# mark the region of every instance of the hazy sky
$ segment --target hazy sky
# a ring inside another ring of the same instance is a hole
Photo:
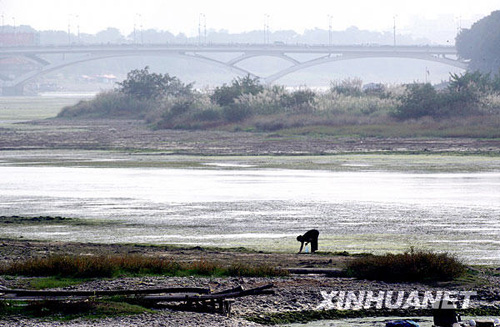
[[[182,32],[190,36],[197,36],[199,21],[206,22],[207,29],[226,30],[231,33],[254,30],[262,30],[267,20],[270,31],[292,29],[298,32],[316,28],[327,29],[331,20],[333,30],[343,30],[351,26],[378,31],[392,31],[395,16],[397,29],[401,33],[412,34],[431,38],[437,27],[452,30],[460,27],[469,27],[471,23],[500,8],[500,0],[417,0],[413,1],[399,0],[312,0],[302,1],[280,0],[254,0],[250,1],[226,0],[182,0],[178,1],[156,0],[0,0],[0,11],[5,25],[29,25],[40,30],[68,30],[68,24],[73,34],[79,28],[81,33],[95,33],[108,27],[118,27],[124,35],[132,32],[135,24],[137,28],[167,30],[177,34]]]

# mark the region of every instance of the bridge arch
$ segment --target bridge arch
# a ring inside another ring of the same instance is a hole
[[[384,58],[393,58],[414,59],[435,62],[463,69],[467,69],[467,64],[463,62],[444,57],[426,56],[406,56],[385,54],[376,56],[377,55],[357,54],[352,54],[350,55],[334,56],[328,55],[294,65],[269,76],[263,79],[266,83],[270,84],[285,76],[286,76],[300,70],[328,63],[335,62],[361,59]]]
[[[22,88],[25,84],[31,80],[69,66],[75,65],[81,63],[105,59],[123,57],[127,57],[138,56],[133,54],[108,54],[110,55],[89,56],[52,64],[47,64],[41,69],[24,74],[9,82],[6,86],[14,88]],[[244,69],[234,66],[229,66],[225,63],[202,56],[179,53],[180,54],[167,54],[171,56],[186,57],[201,61],[207,62],[228,68],[237,72],[243,75],[249,75],[256,78],[260,77]],[[158,56],[158,54],[152,53],[148,56]]]
[[[150,45],[132,46],[102,45],[52,48],[48,47],[43,47],[28,49],[0,49],[0,57],[17,56],[22,56],[32,62],[39,64],[41,68],[22,75],[3,84],[4,88],[22,89],[25,83],[35,78],[62,68],[80,63],[110,58],[138,56],[172,56],[185,57],[224,67],[243,75],[249,75],[255,78],[259,78],[266,83],[272,83],[285,76],[303,69],[332,62],[371,58],[398,58],[415,59],[435,62],[463,69],[467,69],[467,63],[459,60],[448,58],[456,55],[456,51],[453,47],[439,46],[402,46],[398,47],[382,46],[327,46],[283,45],[275,46],[269,45],[216,45]],[[274,57],[282,59],[290,63],[290,66],[268,76],[259,76],[244,68],[239,67],[238,64],[244,61],[256,57]],[[52,63],[39,56],[45,54],[80,54],[83,56],[65,61]],[[223,60],[211,58],[208,53],[232,53],[237,54],[234,58]],[[295,54],[303,54],[314,55],[313,59],[299,61],[292,56]]]

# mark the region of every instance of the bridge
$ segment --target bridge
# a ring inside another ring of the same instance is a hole
[[[272,83],[284,76],[302,69],[331,62],[367,58],[402,58],[423,60],[440,63],[464,69],[467,69],[467,62],[459,59],[455,46],[396,46],[374,45],[311,45],[299,44],[295,45],[277,44],[214,44],[201,45],[187,44],[177,44],[153,45],[139,44],[109,45],[102,45],[41,46],[27,47],[6,47],[0,48],[0,59],[11,58],[22,58],[25,62],[29,62],[33,68],[15,76],[8,76],[0,71],[0,78],[3,95],[22,95],[25,84],[43,75],[65,67],[84,62],[109,58],[131,56],[182,56],[211,63],[230,69],[240,74],[247,75],[258,78],[265,83]],[[268,76],[259,76],[237,65],[243,61],[251,58],[264,56],[280,58],[291,63],[288,67]],[[216,59],[213,54],[232,53],[234,58],[228,60]],[[313,59],[299,60],[293,57],[301,54],[311,55]],[[58,60],[50,61],[43,56],[56,54],[61,55]]]

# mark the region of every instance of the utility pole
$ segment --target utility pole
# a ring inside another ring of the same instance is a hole
[[[67,30],[68,38],[68,45],[71,46],[71,15],[68,15],[68,32]]]
[[[269,43],[269,17],[271,17],[267,14],[265,14],[264,21],[264,43],[267,44]]]
[[[395,48],[397,44],[396,41],[396,14],[393,18],[393,42]]]
[[[461,33],[460,32],[462,31],[462,18],[460,15],[457,19],[457,35]]]
[[[329,43],[328,43],[330,47],[332,44],[332,18],[334,18],[330,15],[328,15],[329,31]]]

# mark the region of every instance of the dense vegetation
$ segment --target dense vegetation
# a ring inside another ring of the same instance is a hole
[[[400,254],[391,254],[372,256],[359,257],[348,264],[348,273],[353,276],[359,278],[373,280],[379,280],[391,282],[407,281],[411,282],[420,281],[441,281],[452,280],[459,277],[465,273],[466,269],[464,265],[454,257],[446,253],[438,253],[422,251],[417,251],[413,250]]]
[[[274,131],[289,128],[300,128],[310,126],[342,127],[350,125],[357,126],[361,125],[382,126],[417,119],[433,122],[458,119],[471,121],[474,126],[483,123],[497,131],[500,120],[500,75],[493,76],[478,72],[451,75],[449,83],[444,89],[438,90],[431,85],[415,83],[396,87],[387,87],[379,84],[363,87],[360,79],[349,79],[332,84],[329,90],[321,92],[305,88],[289,90],[282,86],[261,85],[258,79],[247,76],[234,79],[231,84],[225,84],[210,91],[196,91],[191,84],[185,84],[175,77],[164,74],[151,73],[147,68],[131,71],[123,82],[117,84],[117,89],[96,95],[94,100],[82,101],[74,106],[64,108],[57,116],[69,118],[75,117],[128,118],[143,119],[156,129],[192,129],[229,128],[262,131]]]
[[[489,15],[474,23],[470,29],[465,29],[460,32],[456,39],[456,45],[458,53],[461,58],[470,60],[469,69],[474,70],[478,70],[485,73],[493,73],[500,72],[500,10],[493,12]]]

